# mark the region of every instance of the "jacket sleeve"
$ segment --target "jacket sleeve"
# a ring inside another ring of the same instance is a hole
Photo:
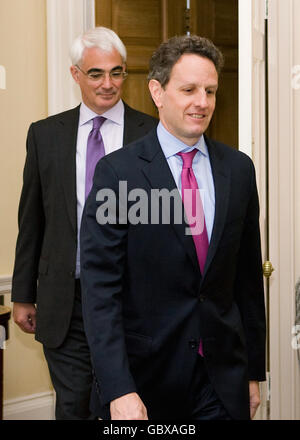
[[[99,162],[96,168],[93,187],[86,203],[82,219],[80,244],[81,252],[81,275],[83,315],[86,333],[91,352],[93,366],[97,380],[100,385],[102,403],[106,404],[118,397],[131,392],[136,392],[136,387],[130,371],[125,342],[125,337],[122,318],[122,283],[126,261],[127,225],[118,225],[118,193],[119,179],[107,160],[103,157]],[[99,224],[99,212],[106,205],[108,209],[109,222],[105,224]],[[103,197],[104,201],[100,201],[100,191],[112,194],[107,198]]]
[[[36,303],[36,297],[38,270],[45,223],[43,206],[41,185],[39,172],[36,143],[33,125],[31,125],[28,132],[27,141],[27,153],[23,176],[23,184],[19,206],[18,219],[19,230],[16,247],[15,261],[12,284],[12,302]]]
[[[235,298],[241,314],[246,340],[248,355],[248,366],[249,380],[254,380],[261,381],[265,380],[266,369],[265,360],[266,356],[265,352],[266,330],[263,278],[262,269],[261,246],[259,223],[259,206],[254,167],[252,161],[249,160],[251,186],[250,195],[245,223],[239,253],[235,289]]]

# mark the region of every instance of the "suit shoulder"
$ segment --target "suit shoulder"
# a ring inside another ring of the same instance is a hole
[[[149,122],[153,124],[153,126],[158,124],[158,118],[156,118],[150,115],[138,110],[134,109],[124,102],[125,110],[128,116],[138,120],[145,121]]]
[[[145,145],[152,145],[156,138],[156,127],[152,127],[148,133],[141,137],[135,140],[121,148],[108,154],[103,157],[100,162],[109,164],[113,167],[122,168],[126,168],[130,165],[131,167],[135,162],[137,158],[145,148]]]
[[[56,122],[60,120],[67,120],[71,118],[73,118],[77,116],[79,117],[79,108],[80,106],[75,107],[75,108],[61,112],[33,122],[31,126],[35,128],[45,127],[50,124],[50,125],[54,122]]]
[[[251,164],[253,163],[251,158],[245,153],[241,151],[240,151],[233,147],[228,145],[221,142],[206,138],[207,143],[213,148],[217,150],[219,154],[221,154],[225,159],[229,158],[228,159],[234,162],[239,161],[237,162]]]

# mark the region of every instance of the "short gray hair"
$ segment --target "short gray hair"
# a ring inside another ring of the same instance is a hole
[[[154,79],[158,81],[164,89],[168,82],[169,82],[172,69],[183,54],[194,54],[211,60],[214,64],[218,74],[220,74],[224,64],[224,58],[220,50],[214,45],[212,41],[206,38],[195,35],[190,36],[185,35],[181,36],[175,36],[162,43],[159,47],[153,54],[150,60],[150,66],[148,80]]]
[[[73,43],[70,50],[70,55],[73,66],[74,65],[78,64],[82,59],[84,51],[87,48],[97,47],[103,51],[112,52],[115,48],[119,53],[124,63],[126,63],[127,56],[127,52],[125,47],[123,43],[116,33],[112,30],[108,28],[102,27],[97,27],[88,30],[83,33],[76,38]]]

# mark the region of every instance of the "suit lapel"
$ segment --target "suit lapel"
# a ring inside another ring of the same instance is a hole
[[[76,185],[76,148],[79,117],[79,111],[80,105],[74,109],[64,113],[58,116],[58,137],[57,142],[58,148],[59,170],[61,179],[63,186],[64,195],[68,213],[73,228],[76,233],[77,229],[77,207],[76,202],[77,198]]]
[[[128,144],[134,139],[131,139],[131,133],[135,133],[136,123],[135,119],[131,117],[131,108],[127,105],[124,102],[124,127],[123,142],[123,146]]]
[[[225,166],[222,154],[215,143],[205,136],[205,140],[208,147],[209,154],[213,176],[215,189],[215,215],[212,235],[208,251],[204,275],[206,274],[216,252],[224,227],[227,214],[230,191],[230,171]]]
[[[144,148],[139,152],[139,156],[143,161],[142,170],[151,187],[158,190],[165,189],[170,192],[174,190],[177,191],[178,197],[181,198],[166,159],[160,146],[156,133],[156,129],[154,129],[148,135],[143,145]],[[179,224],[174,224],[174,213],[171,212],[170,219],[171,227],[173,227],[179,240],[180,240],[186,252],[187,253],[196,269],[199,270],[199,267],[196,252],[192,236],[186,234],[186,228],[187,226],[184,221]],[[183,210],[183,206],[181,202],[181,207]]]

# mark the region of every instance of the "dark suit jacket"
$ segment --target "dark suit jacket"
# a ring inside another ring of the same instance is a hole
[[[123,149],[109,155],[97,164],[94,179],[94,185],[86,204],[81,227],[81,272],[83,291],[83,313],[97,381],[98,396],[94,393],[93,410],[104,417],[108,417],[109,402],[124,394],[136,391],[145,403],[150,418],[167,419],[188,416],[188,401],[192,375],[198,356],[199,339],[203,340],[204,357],[212,383],[230,415],[236,419],[249,419],[249,380],[265,380],[265,317],[259,225],[258,220],[259,210],[254,168],[252,162],[246,155],[220,143],[206,139],[208,146],[215,188],[215,220],[204,273],[201,277],[192,236],[185,234],[186,224],[175,224],[171,216],[171,224],[113,224],[99,225],[96,220],[97,210],[101,203],[96,201],[97,190],[110,187],[118,195],[119,181],[127,181],[128,192],[135,188],[143,189],[150,196],[151,189],[175,189],[176,185],[157,138],[155,129],[147,135]],[[128,211],[137,203],[128,202]]]
[[[24,171],[24,180],[19,209],[19,233],[17,241],[15,263],[12,286],[12,302],[37,303],[37,320],[36,339],[51,348],[57,347],[63,342],[69,327],[74,300],[77,239],[77,205],[76,182],[76,148],[79,117],[79,107],[34,123],[30,126],[27,141],[27,156]],[[144,135],[158,123],[156,119],[135,110],[125,104],[124,125],[124,145]]]

